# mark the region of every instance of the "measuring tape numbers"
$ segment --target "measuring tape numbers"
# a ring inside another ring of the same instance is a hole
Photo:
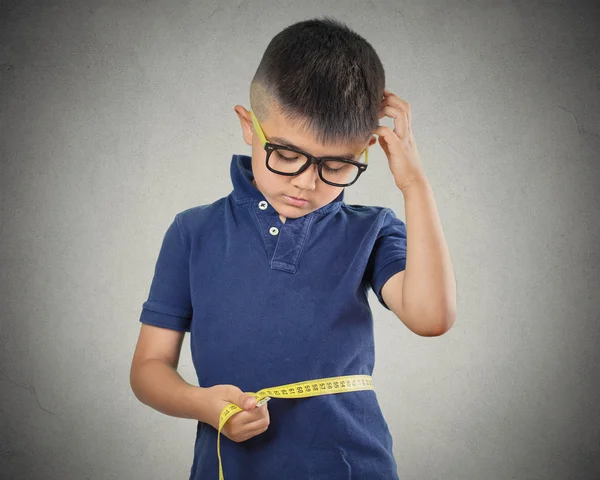
[[[302,398],[356,391],[367,390],[373,390],[372,379],[371,375],[350,375],[343,376],[315,379],[273,387],[263,389],[257,392],[247,392],[257,399],[257,408],[266,403],[272,398]],[[219,480],[224,480],[220,449],[220,436],[222,428],[231,417],[237,413],[244,410],[231,402],[221,411],[217,439],[217,450],[219,462]]]

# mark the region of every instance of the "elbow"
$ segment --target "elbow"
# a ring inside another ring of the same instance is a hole
[[[139,400],[139,398],[136,391],[136,384],[135,377],[134,364],[132,364],[130,369],[129,378],[130,387],[132,391],[138,400]]]
[[[138,400],[142,401],[142,395],[140,389],[140,379],[139,366],[139,362],[133,361],[130,368],[130,373],[129,377],[130,387],[134,395]]]
[[[419,323],[419,329],[413,330],[417,335],[425,337],[433,337],[440,336],[449,331],[455,323],[456,315],[456,309],[450,309],[430,317],[425,321]]]

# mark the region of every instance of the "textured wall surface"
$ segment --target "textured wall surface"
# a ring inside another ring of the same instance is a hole
[[[0,3],[0,477],[8,479],[187,479],[192,460],[195,421],[166,416],[137,401],[129,386],[129,368],[140,327],[139,320],[163,234],[176,212],[226,196],[231,190],[229,167],[232,153],[249,153],[233,105],[249,107],[248,86],[266,46],[276,32],[296,21],[327,14],[344,21],[374,45],[386,69],[387,87],[413,106],[412,124],[424,168],[432,185],[457,277],[458,313],[455,326],[441,337],[423,338],[412,333],[370,293],[376,327],[375,387],[393,435],[400,476],[404,480],[600,479],[600,403],[596,389],[600,379],[599,296],[600,8],[598,2],[540,1],[336,1],[323,4],[317,1],[103,1],[37,2],[26,0]],[[346,203],[388,206],[404,219],[403,197],[395,186],[383,151],[375,144],[371,150],[371,167],[359,183],[346,190]],[[196,381],[186,336],[179,371],[191,384]]]

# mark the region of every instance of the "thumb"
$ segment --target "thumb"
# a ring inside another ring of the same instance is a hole
[[[389,148],[386,140],[381,136],[379,136],[378,139],[378,141],[380,145],[384,151],[387,157],[388,156],[389,158]]]
[[[248,393],[244,393],[242,390],[237,387],[233,386],[229,396],[228,401],[235,404],[242,409],[249,410],[255,407],[257,402],[256,398],[252,395]]]
[[[238,406],[246,410],[250,410],[254,408],[256,405],[257,401],[255,397],[250,394],[245,393],[241,393],[243,394],[239,397],[239,401]]]

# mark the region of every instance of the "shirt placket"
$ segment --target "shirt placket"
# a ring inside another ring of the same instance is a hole
[[[281,222],[279,214],[264,200],[258,202],[254,208],[261,232],[264,240],[271,269],[285,271],[289,273],[296,273],[298,267],[298,263],[306,238],[312,218],[311,214],[295,219],[287,219],[285,223]]]

